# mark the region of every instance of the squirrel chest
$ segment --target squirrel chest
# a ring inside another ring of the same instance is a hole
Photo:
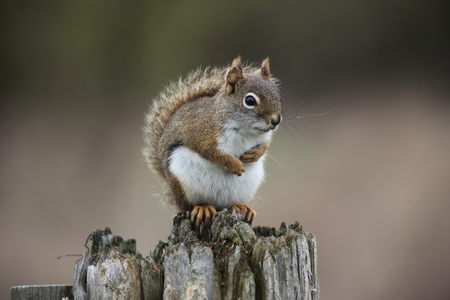
[[[218,111],[208,106],[214,106],[211,99],[200,99],[196,102],[188,103],[178,110],[168,124],[174,123],[173,128],[179,128],[174,124],[183,124],[183,129],[169,130],[164,133],[162,138],[172,141],[165,143],[167,159],[166,170],[175,176],[179,182],[187,198],[192,205],[210,204],[220,210],[235,204],[249,204],[253,198],[264,178],[264,166],[265,154],[256,162],[244,164],[246,170],[241,176],[237,176],[220,165],[214,163],[201,155],[196,149],[208,150],[209,146],[212,150],[239,158],[248,150],[268,142],[272,136],[272,131],[264,132],[257,131],[252,127],[257,120],[222,120]],[[191,124],[186,124],[182,120],[196,120]],[[214,116],[209,112],[214,112]],[[214,123],[212,120],[221,124]]]

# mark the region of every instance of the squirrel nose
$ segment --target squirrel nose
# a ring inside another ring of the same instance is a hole
[[[271,120],[270,120],[272,125],[275,126],[276,126],[281,123],[282,118],[280,114],[272,117],[271,116]]]

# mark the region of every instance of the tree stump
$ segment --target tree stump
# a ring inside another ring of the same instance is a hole
[[[180,213],[175,218],[167,244],[160,241],[155,250],[145,257],[136,252],[136,242],[132,240],[125,241],[121,238],[113,235],[108,228],[104,231],[97,231],[92,234],[92,246],[90,251],[86,251],[76,266],[73,287],[73,299],[319,299],[319,283],[317,275],[317,254],[315,237],[309,233],[305,233],[298,223],[288,226],[283,223],[279,230],[267,227],[251,227],[242,221],[242,216],[234,211],[225,210],[219,213],[210,227],[193,230],[188,213]]]

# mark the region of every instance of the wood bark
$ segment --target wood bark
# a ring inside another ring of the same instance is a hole
[[[88,237],[92,242],[91,248],[85,251],[82,258],[76,263],[72,293],[67,299],[125,299],[300,299],[315,300],[319,298],[319,283],[317,273],[317,250],[315,237],[311,234],[304,232],[298,223],[288,226],[283,223],[279,229],[264,227],[251,228],[248,224],[243,222],[240,214],[225,210],[219,213],[212,224],[194,230],[189,219],[189,213],[181,213],[176,216],[167,242],[160,242],[148,256],[144,257],[136,251],[136,241],[132,239],[124,241],[121,237],[113,235],[110,229],[98,230]],[[28,298],[20,298],[12,292],[12,299],[51,299],[46,297]]]
[[[92,236],[93,243],[91,252],[86,251],[82,259],[78,262],[75,272],[73,291],[75,299],[268,299],[319,299],[316,241],[313,235],[305,232],[298,224],[287,226],[283,223],[279,229],[264,227],[251,228],[248,224],[244,223],[240,214],[226,210],[219,213],[211,226],[205,226],[194,231],[187,212],[174,217],[174,223],[167,243],[160,242],[152,253],[145,258],[135,251],[135,240],[124,241],[107,230],[98,232]]]

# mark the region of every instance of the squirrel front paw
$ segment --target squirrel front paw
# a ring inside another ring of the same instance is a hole
[[[267,148],[265,147],[261,147],[263,148],[258,148],[249,150],[244,153],[240,158],[240,160],[244,163],[249,163],[258,161],[261,156],[265,153]]]
[[[225,166],[226,169],[230,172],[238,176],[241,176],[244,171],[245,173],[245,169],[243,164],[244,163],[239,160],[233,157],[233,159],[229,160]]]
[[[268,142],[262,145],[257,145],[256,147],[249,150],[244,153],[240,158],[240,160],[244,163],[249,163],[258,161],[266,152],[270,144],[270,142]]]

